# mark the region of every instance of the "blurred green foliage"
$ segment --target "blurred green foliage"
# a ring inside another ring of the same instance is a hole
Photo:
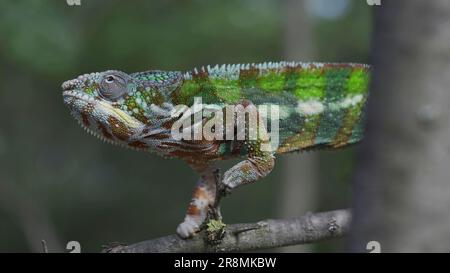
[[[205,64],[256,62],[283,59],[284,19],[283,1],[254,0],[197,1],[123,1],[113,0],[93,1],[81,0],[81,6],[70,6],[64,1],[0,1],[0,252],[36,251],[36,243],[29,240],[47,239],[45,232],[32,235],[26,228],[35,225],[31,219],[37,218],[48,223],[63,245],[70,240],[80,241],[83,251],[98,252],[102,244],[113,241],[132,242],[173,233],[178,223],[182,220],[196,177],[186,164],[178,160],[170,160],[101,143],[81,130],[64,107],[59,87],[63,81],[84,73],[109,69],[118,69],[131,72],[153,69],[182,70]],[[364,2],[352,1],[351,9],[342,17],[332,20],[314,19],[314,35],[319,61],[349,61],[368,62],[370,11]],[[277,168],[264,182],[240,189],[224,201],[223,210],[227,222],[249,222],[276,217],[277,184],[283,177],[281,169]],[[341,153],[324,153],[321,184],[321,207],[312,209],[336,209],[347,205],[353,152],[348,151]],[[321,250],[336,251],[336,246],[323,246]]]

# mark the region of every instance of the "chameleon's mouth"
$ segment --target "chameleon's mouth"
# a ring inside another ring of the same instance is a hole
[[[105,120],[105,118],[97,118],[102,115],[107,116],[113,115],[115,113],[107,112],[105,108],[99,108],[99,103],[95,99],[95,98],[83,92],[76,89],[72,90],[73,86],[63,84],[63,96],[64,102],[69,108],[71,114],[85,131],[105,142],[116,145],[127,146],[122,143],[114,141],[112,132],[108,129],[108,125],[104,123],[96,122],[96,120]]]
[[[62,83],[61,88],[63,92],[62,93],[64,99],[64,103],[67,104],[71,104],[76,100],[80,100],[86,102],[93,102],[94,98],[85,93],[80,90],[82,82],[80,79],[81,76],[78,78],[66,81]]]
[[[105,129],[103,128],[112,128],[111,130],[117,130],[116,135],[120,135],[119,139],[124,140],[128,138],[144,126],[140,121],[131,116],[127,113],[108,102],[85,93],[77,89],[71,91],[68,86],[67,89],[63,91],[63,97],[65,105],[70,109],[72,115],[79,121],[81,125],[92,133],[98,136],[99,133],[104,133]],[[98,123],[103,123],[102,128],[98,128]],[[126,131],[126,136],[121,134],[125,134]]]

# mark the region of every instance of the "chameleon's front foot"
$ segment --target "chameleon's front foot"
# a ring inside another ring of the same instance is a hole
[[[225,172],[223,180],[220,186],[220,191],[224,194],[228,194],[232,192],[232,190],[239,186],[247,184],[252,183],[264,177],[269,173],[270,173],[274,166],[274,159],[271,154],[267,154],[267,155],[259,157],[253,157],[246,160],[240,162]]]

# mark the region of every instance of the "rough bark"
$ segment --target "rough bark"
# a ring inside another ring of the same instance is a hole
[[[359,169],[356,176],[354,196],[354,218],[351,245],[351,251],[365,251],[367,242],[375,240],[381,243],[381,252],[429,252],[450,250],[450,137],[450,6],[450,1],[446,0],[422,1],[418,0],[408,1],[383,1],[381,7],[376,9],[374,44],[374,75],[372,83],[366,138],[360,150]]]
[[[105,247],[104,252],[113,253],[138,253],[161,252],[172,252],[176,253],[185,252],[232,252],[247,251],[299,244],[311,243],[323,240],[342,236],[348,232],[351,216],[349,210],[338,210],[314,214],[308,214],[302,217],[289,219],[275,220],[266,220],[251,224],[235,224],[227,226],[225,234],[219,245],[212,245],[207,241],[205,231],[203,231],[193,238],[185,240],[180,238],[176,235],[171,235],[151,240],[141,242],[127,246],[119,245]]]

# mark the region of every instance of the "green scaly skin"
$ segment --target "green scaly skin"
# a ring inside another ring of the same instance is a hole
[[[177,233],[184,238],[193,236],[206,218],[208,208],[216,200],[215,162],[236,157],[243,157],[243,160],[224,173],[222,183],[229,190],[241,185],[254,182],[266,176],[274,168],[274,154],[317,148],[338,148],[360,141],[363,135],[364,109],[367,100],[370,69],[369,65],[355,64],[278,62],[273,63],[209,66],[187,72],[174,71],[170,72],[156,70],[129,74],[113,70],[82,75],[62,84],[64,101],[73,115],[86,130],[106,141],[141,150],[151,151],[163,156],[180,158],[186,161],[200,176],[184,221],[178,226]],[[177,105],[193,106],[195,97],[201,97],[206,108],[223,109],[228,105],[277,105],[279,109],[279,145],[270,151],[263,150],[261,144],[267,144],[267,139],[247,140],[176,140],[170,130],[181,117],[173,114]]]

